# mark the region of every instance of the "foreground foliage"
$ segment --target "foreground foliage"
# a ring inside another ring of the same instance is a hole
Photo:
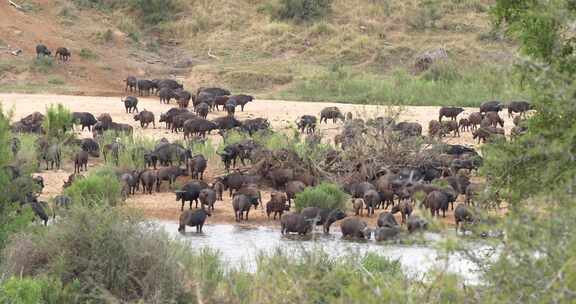
[[[190,250],[188,246],[171,240],[167,234],[156,229],[154,225],[143,222],[135,214],[102,207],[74,207],[68,215],[46,229],[25,231],[14,236],[9,245],[3,252],[0,268],[0,301],[11,303],[82,303],[107,302],[192,303],[197,302],[220,303],[370,303],[417,301],[458,303],[465,298],[467,291],[458,288],[459,278],[434,271],[427,274],[426,280],[411,278],[404,273],[398,261],[391,261],[375,254],[348,253],[341,257],[332,257],[320,249],[289,251],[281,249],[256,257],[254,268],[228,267],[217,252],[209,249]]]
[[[73,284],[78,302],[110,301],[114,299],[122,301],[131,301],[142,300],[146,302],[186,302],[189,298],[187,289],[176,259],[179,250],[173,250],[171,243],[166,234],[157,231],[139,220],[137,216],[127,216],[106,207],[80,208],[72,209],[70,216],[64,218],[56,225],[43,232],[28,232],[17,235],[4,253],[2,269],[3,274],[30,276],[48,274],[61,281],[67,287]],[[3,290],[10,289],[14,282],[8,281]],[[37,292],[35,288],[29,292]]]
[[[576,241],[573,231],[576,226],[576,197],[573,190],[576,185],[576,164],[574,156],[576,152],[576,125],[574,119],[576,112],[575,51],[572,38],[566,36],[565,31],[570,27],[576,11],[572,1],[557,1],[551,2],[498,0],[492,12],[497,24],[505,28],[508,34],[521,42],[521,51],[531,59],[517,66],[526,86],[532,90],[532,100],[537,112],[526,124],[528,132],[513,142],[486,146],[483,154],[487,156],[483,172],[493,180],[496,189],[510,205],[509,212],[505,222],[507,238],[502,244],[502,251],[493,265],[486,261],[480,263],[487,269],[486,276],[487,285],[485,292],[493,302],[552,303],[569,303],[574,301],[576,286],[576,274],[574,266]]]

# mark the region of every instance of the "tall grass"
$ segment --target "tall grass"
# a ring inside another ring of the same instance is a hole
[[[61,104],[56,105],[52,104],[46,108],[46,113],[44,121],[42,125],[43,128],[46,132],[49,138],[55,138],[62,141],[66,137],[72,135],[73,125],[72,112]]]
[[[113,131],[105,131],[103,135],[99,139],[99,144],[102,146],[115,142],[119,142],[121,147],[118,156],[118,168],[126,170],[143,169],[145,168],[144,155],[145,152],[153,150],[156,144],[156,143],[153,139],[144,136],[120,135]],[[115,165],[115,161],[110,154],[107,158],[107,163],[110,165]]]
[[[191,149],[193,157],[194,156],[200,154],[204,156],[209,162],[213,162],[218,160],[219,158],[217,154],[216,155],[217,148],[212,142],[212,140],[208,138],[207,140],[202,143],[198,142],[187,142],[186,146]]]
[[[300,79],[290,88],[278,94],[279,98],[312,101],[329,101],[346,102],[360,104],[395,104],[420,106],[427,105],[434,105],[477,106],[484,101],[497,99],[506,100],[521,98],[526,95],[516,84],[513,80],[512,72],[506,68],[491,66],[484,66],[462,69],[450,64],[433,67],[422,75],[414,76],[403,70],[397,70],[386,76],[357,72],[349,68],[338,66],[318,71]]]
[[[38,151],[38,147],[36,143],[38,136],[34,134],[29,134],[23,133],[16,136],[20,142],[20,148],[17,153],[14,161],[22,171],[26,174],[30,174],[34,172],[37,172],[40,165],[40,160]]]

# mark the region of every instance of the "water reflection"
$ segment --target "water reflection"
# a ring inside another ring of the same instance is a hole
[[[326,235],[319,231],[306,236],[290,235],[282,236],[279,230],[269,227],[259,227],[223,224],[209,225],[204,226],[204,233],[196,233],[194,227],[187,227],[187,231],[182,234],[177,231],[178,225],[174,223],[161,221],[156,223],[176,239],[187,241],[193,249],[208,247],[218,250],[222,253],[224,259],[232,266],[243,266],[254,270],[256,257],[261,253],[272,254],[278,247],[296,255],[303,250],[322,249],[331,256],[335,257],[351,254],[361,255],[370,252],[395,260],[399,260],[405,271],[410,275],[419,276],[436,266],[441,266],[442,261],[433,246],[435,242],[441,240],[442,235],[431,233],[423,233],[425,244],[419,243],[408,243],[400,241],[389,243],[380,243],[364,240],[343,240],[339,231],[332,230],[331,235]],[[454,254],[449,257],[449,264],[448,271],[460,274],[470,283],[478,282],[478,277],[474,270],[474,265],[459,254]]]

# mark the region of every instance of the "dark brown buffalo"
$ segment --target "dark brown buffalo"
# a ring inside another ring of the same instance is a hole
[[[266,204],[266,211],[268,219],[270,219],[270,216],[273,212],[273,220],[276,220],[276,217],[278,214],[278,218],[281,219],[284,212],[284,211],[288,211],[290,209],[288,205],[286,204],[287,202],[287,198],[285,194],[281,192],[273,192],[272,194],[271,192],[271,197],[270,201]]]
[[[411,203],[407,201],[401,201],[400,203],[392,208],[391,211],[392,214],[395,214],[399,212],[401,213],[401,223],[402,225],[406,223],[407,218],[411,215],[413,211],[413,207]]]
[[[70,50],[64,47],[61,47],[57,48],[55,55],[60,61],[65,62],[69,61],[71,57],[71,53]]]
[[[504,127],[504,120],[499,116],[498,112],[494,112],[490,111],[492,112],[487,112],[484,119],[489,123],[489,126],[495,127],[499,127],[497,126],[500,125],[500,127]]]
[[[464,112],[464,109],[460,107],[441,107],[439,111],[439,117],[438,121],[441,122],[443,117],[447,117],[455,121],[457,120],[457,116],[461,113]]]
[[[525,101],[511,101],[507,106],[508,110],[508,114],[510,118],[513,116],[513,113],[519,113],[521,117],[525,116],[526,112],[527,112],[532,109],[532,105],[529,102]]]
[[[338,107],[326,107],[321,111],[320,116],[320,123],[325,122],[326,124],[328,119],[332,119],[335,124],[339,118],[340,119],[345,122],[345,118],[344,116]]]
[[[484,113],[493,111],[494,112],[500,112],[504,107],[504,106],[501,102],[497,101],[488,101],[490,102],[485,102],[481,104],[480,109],[480,113]]]
[[[87,171],[87,165],[89,156],[88,152],[82,150],[82,151],[77,152],[74,157],[74,173],[80,173],[82,170]]]
[[[476,130],[481,123],[484,117],[482,113],[478,112],[474,112],[470,114],[468,118],[472,130]]]
[[[460,135],[458,122],[454,120],[449,121],[441,122],[442,127],[441,125],[442,133],[444,134],[448,134],[451,132],[454,137],[458,136],[459,137]]]
[[[371,232],[368,227],[367,223],[356,217],[351,217],[353,218],[348,218],[344,219],[341,223],[341,229],[343,237],[347,237],[363,239],[370,239]]]
[[[153,124],[153,128],[155,128],[155,118],[153,113],[145,109],[138,114],[133,117],[135,121],[139,121],[142,128],[148,128],[149,124],[151,123]]]
[[[191,210],[191,209],[184,211],[180,216],[179,221],[179,225],[178,232],[185,232],[185,227],[187,226],[196,227],[196,233],[202,233],[202,229],[207,217],[211,216],[211,212],[202,208],[198,209]]]
[[[304,235],[312,230],[312,226],[310,222],[301,214],[295,213],[289,213],[281,217],[281,233],[284,234],[293,233],[297,233],[300,235]]]

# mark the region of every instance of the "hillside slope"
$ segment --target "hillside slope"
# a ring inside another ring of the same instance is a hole
[[[423,0],[359,0],[355,1],[333,0],[331,12],[327,16],[313,22],[299,23],[271,18],[280,4],[275,0],[203,1],[170,0],[161,3],[171,9],[167,17],[153,19],[123,1],[95,1],[88,8],[85,1],[73,0],[51,1],[27,1],[32,9],[22,13],[4,2],[0,3],[0,44],[23,48],[24,54],[18,57],[0,52],[0,91],[50,91],[92,94],[113,94],[121,88],[123,78],[130,74],[148,78],[176,77],[192,88],[203,85],[219,85],[269,98],[347,101],[364,103],[395,102],[412,104],[427,103],[453,103],[461,100],[466,106],[487,98],[511,98],[520,96],[519,90],[507,82],[508,68],[514,57],[515,47],[492,31],[487,11],[492,1],[480,0],[453,0],[445,1]],[[34,46],[41,42],[53,48],[62,45],[73,49],[72,63],[45,68],[44,62],[33,63]],[[449,57],[428,72],[417,74],[413,67],[418,54],[444,47]],[[160,9],[153,14],[166,13]],[[85,49],[84,57],[77,56]]]

